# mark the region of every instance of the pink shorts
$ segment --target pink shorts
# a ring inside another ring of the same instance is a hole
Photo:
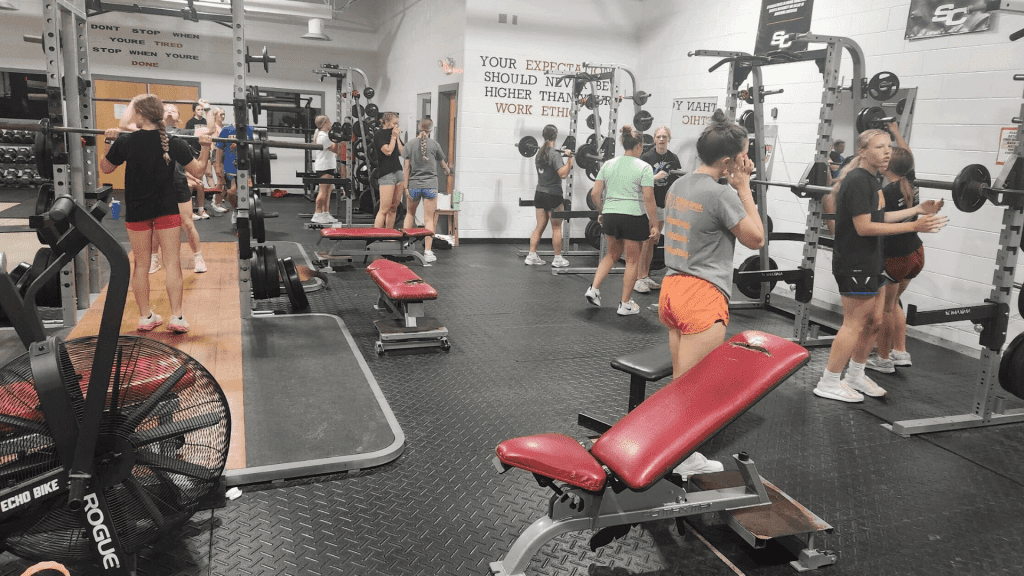
[[[150,230],[162,230],[175,228],[181,226],[181,221],[180,214],[172,214],[137,222],[126,222],[127,229],[131,231],[142,232]]]

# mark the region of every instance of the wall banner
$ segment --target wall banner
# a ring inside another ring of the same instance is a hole
[[[905,37],[910,40],[990,30],[991,15],[977,6],[976,0],[911,0]]]
[[[813,0],[762,0],[762,5],[754,54],[763,55],[769,52],[780,50],[795,52],[807,50],[807,42],[793,42],[789,35],[809,32],[813,7]]]
[[[698,98],[679,98],[673,100],[671,122],[669,126],[672,136],[670,147],[678,156],[682,170],[691,171],[697,167],[696,141],[709,122],[717,107],[718,97],[700,97]],[[653,136],[656,124],[649,133]]]

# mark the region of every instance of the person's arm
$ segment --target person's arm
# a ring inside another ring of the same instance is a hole
[[[411,160],[407,158],[404,163],[403,177],[403,181],[405,189],[408,190],[409,188],[409,181],[411,170]]]
[[[392,155],[392,154],[395,149],[397,137],[397,127],[393,129],[388,143],[382,145],[380,149],[384,155],[388,156]]]
[[[928,215],[935,214],[944,206],[944,199],[936,200],[927,200],[913,207],[897,211],[887,211],[884,215],[884,221],[887,223],[895,223],[907,220],[917,215]]]
[[[557,170],[558,175],[563,179],[567,178],[568,175],[571,171],[574,160],[574,156],[572,152],[568,151],[567,153],[568,159],[566,163]]]
[[[197,178],[201,178],[206,171],[208,164],[212,140],[209,134],[205,133],[199,136],[199,142],[201,149],[199,159],[192,159],[192,161],[184,165],[186,172]]]
[[[835,195],[830,193],[826,195],[822,198],[823,208],[824,213],[834,216],[837,208]],[[835,232],[835,220],[833,218],[825,221],[825,222],[830,234],[834,236]]]
[[[600,214],[603,210],[603,203],[602,194],[604,186],[604,181],[599,179],[594,182],[594,185],[591,191],[591,196],[594,205]]]
[[[105,131],[105,139],[112,142],[107,150],[107,154],[100,160],[99,165],[100,170],[105,174],[109,174],[116,170],[118,165],[123,162],[117,147],[116,141],[120,130],[112,128]],[[106,156],[113,154],[117,164],[110,161]]]
[[[650,227],[650,239],[657,239],[660,235],[659,221],[657,217],[657,207],[654,195],[654,190],[653,186],[643,186],[642,189],[645,208],[649,219]]]
[[[732,227],[731,231],[738,240],[746,247],[752,249],[760,249],[764,243],[764,231],[759,212],[753,200],[753,196],[749,183],[749,178],[754,166],[753,162],[749,158],[745,158],[742,166],[737,166],[728,176],[729,183],[736,191],[746,213],[739,223]]]
[[[894,120],[887,125],[887,130],[893,137],[896,141],[898,146],[905,149],[909,151],[910,150],[908,145],[901,134],[897,124]]]
[[[948,220],[945,216],[931,215],[926,215],[913,222],[885,223],[872,221],[870,212],[853,216],[853,224],[859,236],[886,236],[912,232],[933,233],[937,232],[945,226]]]
[[[223,189],[225,181],[224,162],[224,157],[225,151],[219,147],[215,150],[214,163],[214,169],[218,183],[220,184]]]

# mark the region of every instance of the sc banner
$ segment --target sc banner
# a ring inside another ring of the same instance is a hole
[[[762,0],[762,6],[754,55],[763,55],[772,51],[782,50],[795,52],[806,50],[807,42],[794,42],[790,35],[809,32],[813,7],[813,0]]]
[[[983,31],[989,30],[991,17],[984,9],[986,2],[979,0],[912,0],[909,11],[905,38],[910,40]]]

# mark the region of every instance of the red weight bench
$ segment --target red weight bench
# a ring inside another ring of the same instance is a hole
[[[415,244],[428,236],[433,236],[433,232],[425,228],[413,228],[399,230],[388,228],[333,227],[329,225],[309,224],[309,228],[319,228],[320,238],[317,244],[318,248],[326,239],[337,243],[327,252],[317,252],[314,264],[321,269],[325,268],[330,261],[339,260],[351,261],[353,257],[361,255],[366,259],[372,256],[410,257],[419,260],[423,266],[432,266],[424,260],[423,253],[414,249]],[[345,241],[364,241],[364,248],[360,251],[340,248],[339,244]]]
[[[553,489],[546,516],[536,521],[521,534],[501,561],[489,564],[493,575],[514,576],[523,575],[533,556],[550,540],[568,531],[593,530],[592,550],[627,532],[631,525],[653,520],[719,513],[722,519],[756,547],[762,547],[772,538],[791,549],[799,558],[793,563],[800,571],[835,563],[835,555],[814,550],[814,536],[833,528],[761,478],[746,452],[732,457],[739,470],[692,476],[686,481],[672,470],[704,443],[808,362],[808,350],[783,338],[750,330],[735,336],[708,355],[690,371],[646,399],[593,442],[589,450],[572,437],[553,433],[515,438],[498,444],[494,463],[500,473],[516,467],[532,472],[541,486]]]
[[[375,309],[388,312],[393,317],[374,321],[379,337],[374,346],[379,356],[389,349],[439,347],[446,351],[450,350],[451,345],[447,337],[448,329],[436,319],[424,315],[424,301],[437,299],[438,292],[405,265],[386,259],[378,259],[366,267],[367,272],[378,286],[379,294]]]

